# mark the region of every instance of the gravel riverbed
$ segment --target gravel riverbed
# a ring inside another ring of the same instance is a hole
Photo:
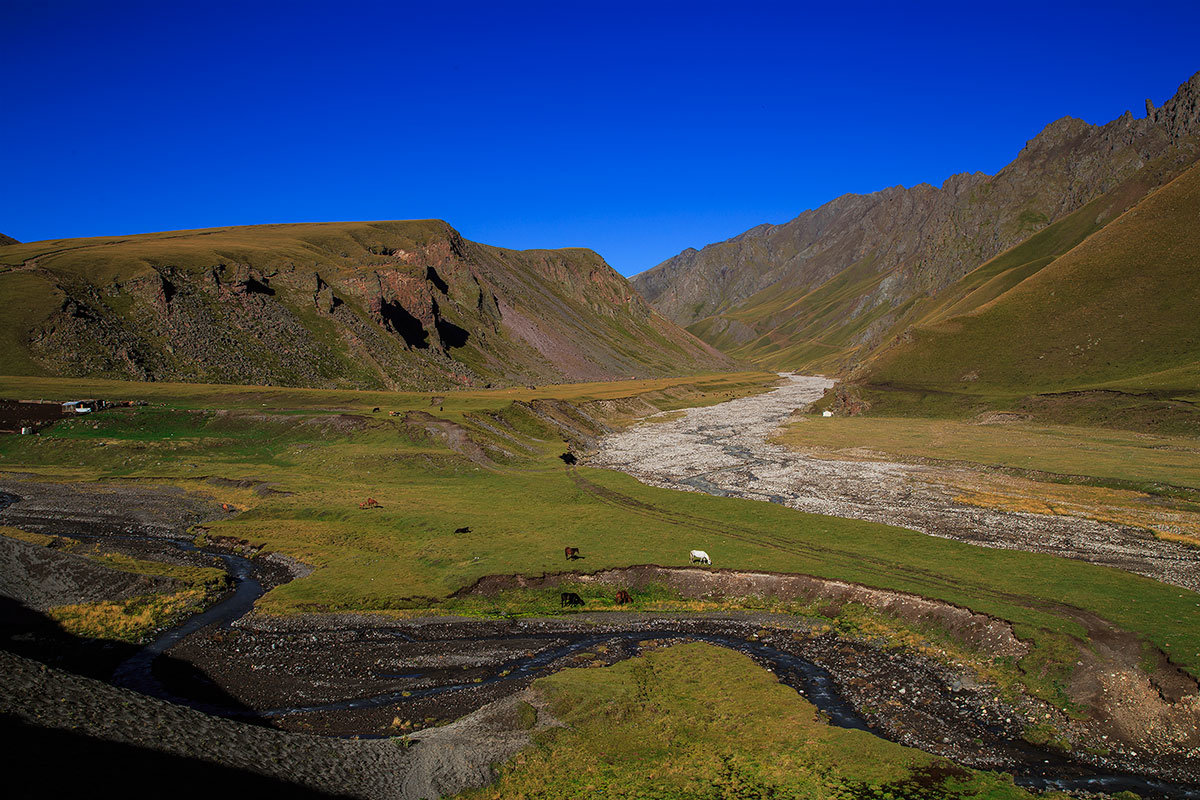
[[[884,523],[983,546],[1054,554],[1127,570],[1194,591],[1200,591],[1200,561],[1193,547],[1158,539],[1144,530],[1079,517],[991,510],[954,501],[955,489],[925,479],[927,472],[914,465],[892,462],[817,458],[773,443],[770,438],[794,413],[816,401],[835,382],[819,376],[782,375],[783,384],[772,392],[687,411],[677,419],[647,422],[602,438],[586,461],[587,465],[621,470],[650,485],[780,503],[802,511]]]

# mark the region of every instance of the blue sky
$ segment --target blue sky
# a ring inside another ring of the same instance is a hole
[[[444,218],[473,240],[515,248],[591,246],[624,274],[637,273],[686,248],[724,239],[762,222],[783,222],[842,193],[942,180],[958,171],[997,171],[1047,123],[1066,114],[1101,124],[1129,109],[1141,117],[1146,96],[1161,104],[1200,66],[1200,3],[976,4],[572,2],[533,3],[73,2],[0,0],[0,186],[0,232],[27,240],[241,224],[359,219]]]

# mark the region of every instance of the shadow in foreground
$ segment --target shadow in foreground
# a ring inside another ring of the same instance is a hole
[[[0,714],[0,740],[4,741],[10,764],[14,766],[5,779],[7,797],[34,800],[56,797],[106,796],[119,791],[124,796],[156,796],[165,790],[179,800],[212,800],[213,796],[262,797],[285,796],[299,800],[340,797],[252,772],[127,744],[112,742],[66,730],[28,725],[18,716]]]

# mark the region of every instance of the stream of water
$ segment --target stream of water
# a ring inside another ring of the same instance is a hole
[[[582,632],[557,632],[540,636],[563,643],[489,667],[492,673],[481,682],[454,683],[303,706],[299,705],[256,711],[221,707],[172,693],[154,676],[154,661],[191,634],[210,626],[227,627],[249,612],[264,590],[252,561],[242,557],[195,546],[188,540],[126,534],[93,537],[169,544],[182,550],[200,552],[222,560],[234,589],[214,605],[161,634],[116,668],[113,682],[143,693],[221,716],[246,719],[276,718],[299,713],[372,708],[503,682],[511,682],[516,690],[519,681],[547,673],[562,658],[607,643],[673,639],[703,641],[745,653],[773,672],[822,711],[832,725],[876,733],[838,690],[835,679],[827,670],[800,657],[755,640],[731,636],[669,629],[616,631],[599,634]],[[1143,795],[1200,799],[1200,790],[1132,775],[1100,772],[1080,776],[1081,766],[1048,751],[1040,769],[1025,768],[1015,776],[1018,783],[1034,788],[1115,792],[1130,789]],[[21,499],[12,494],[0,493],[0,510]],[[409,680],[423,676],[419,669],[393,677]],[[519,635],[492,637],[497,643]],[[74,531],[63,535],[91,539]],[[520,639],[540,638],[523,632]],[[412,639],[397,631],[399,638]]]

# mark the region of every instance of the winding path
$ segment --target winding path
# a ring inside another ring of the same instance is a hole
[[[1194,591],[1200,591],[1200,560],[1192,547],[1158,539],[1144,530],[1077,517],[997,511],[956,503],[952,489],[923,479],[925,471],[916,466],[891,462],[837,460],[806,455],[770,442],[770,437],[793,413],[819,398],[834,382],[819,376],[782,375],[783,385],[771,392],[702,408],[689,409],[678,419],[648,422],[603,438],[587,464],[621,470],[650,485],[779,503],[806,512],[885,523],[983,546],[1048,553],[1127,570]]]

